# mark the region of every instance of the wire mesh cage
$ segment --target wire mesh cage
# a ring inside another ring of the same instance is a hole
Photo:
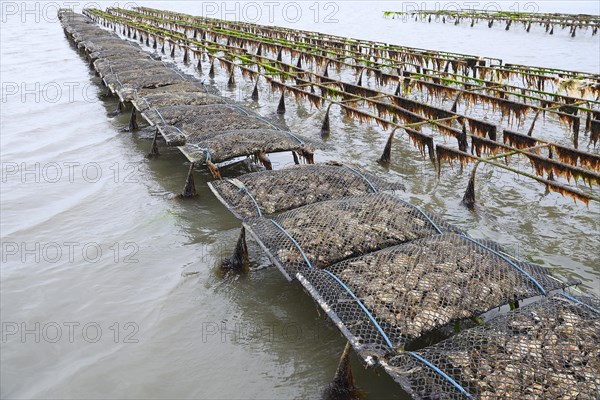
[[[177,125],[185,131],[183,124],[192,127],[200,126],[205,122],[211,119],[217,120],[221,119],[228,120],[234,120],[238,117],[251,116],[249,112],[238,106],[226,104],[214,104],[210,105],[176,105],[150,108],[142,113],[143,117],[152,125]],[[189,129],[189,134],[196,130]]]
[[[232,127],[228,123],[223,126],[217,123],[219,119],[211,117],[205,128],[210,128],[208,132],[202,134],[204,130],[198,129],[190,129],[183,126],[181,130],[185,132],[195,132],[191,135],[186,135],[186,144],[179,148],[190,161],[203,163],[210,160],[214,163],[223,162],[237,157],[244,156],[256,155],[267,169],[272,169],[271,164],[266,154],[288,151],[293,151],[303,156],[307,162],[312,163],[314,148],[304,139],[287,131],[271,129],[265,129],[262,121],[243,116],[236,121],[244,122],[243,126],[250,126],[250,129],[236,129],[230,130],[225,127]],[[220,119],[227,119],[223,115]],[[164,127],[160,126],[159,131]]]
[[[400,183],[391,183],[357,166],[330,162],[325,164],[311,165],[297,165],[292,167],[274,171],[264,171],[242,175],[234,179],[228,179],[221,181],[210,182],[209,186],[218,199],[239,219],[243,219],[282,212],[317,202],[382,191],[405,190],[405,186]]]
[[[244,227],[258,242],[272,261],[290,281],[300,271],[324,268],[342,260],[409,241],[446,232],[459,232],[458,229],[444,222],[438,217],[425,212],[393,195],[385,193],[377,193],[315,203],[279,214],[271,219],[253,218],[244,222]]]
[[[117,58],[140,57],[147,56],[147,53],[140,49],[133,46],[115,46],[115,47],[106,49],[98,50],[93,51],[89,52],[87,56],[90,61],[93,62],[99,59],[106,58],[116,59]]]
[[[178,105],[193,106],[200,106],[218,104],[224,104],[226,100],[221,97],[200,91],[194,92],[162,92],[136,96],[132,101],[135,107],[142,112],[154,108],[160,109],[166,107],[170,107]]]
[[[103,80],[107,86],[115,91],[131,88],[148,88],[159,87],[184,80],[181,76],[175,72],[159,66],[156,67],[150,68],[111,73],[113,74],[104,75]]]
[[[341,322],[346,328],[344,332],[364,358],[383,355],[392,350],[413,348],[423,343],[425,337],[435,338],[444,336],[443,328],[466,319],[478,316],[492,309],[539,295],[546,295],[552,290],[564,288],[565,284],[551,277],[543,267],[513,259],[485,244],[461,234],[448,233],[416,240],[335,264],[323,270],[300,272],[302,283],[333,320]]]
[[[382,364],[387,372],[416,399],[461,399],[466,398],[489,399],[597,399],[600,392],[600,298],[576,297],[560,293],[493,319],[481,327],[470,329],[428,348],[415,352],[403,353]]]
[[[164,65],[160,62],[151,58],[148,54],[143,56],[124,59],[116,59],[112,60],[107,58],[102,58],[94,61],[93,64],[94,68],[98,74],[102,77],[118,72],[122,73],[129,72],[137,72],[138,70],[142,70],[158,68],[165,69]]]
[[[184,81],[153,88],[137,88],[131,97],[131,101],[135,108],[143,113],[147,112],[155,118],[159,115],[153,110],[180,105],[187,106],[198,106],[218,104],[226,104],[227,100],[217,95],[215,91],[200,82],[192,81]]]

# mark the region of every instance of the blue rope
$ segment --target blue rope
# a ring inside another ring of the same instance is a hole
[[[347,168],[355,174],[364,179],[370,187],[373,192],[377,194],[377,190],[374,186],[369,180],[366,176],[365,176],[359,171],[351,167],[347,166],[345,167]]]
[[[362,303],[357,297],[336,275],[325,269],[322,270],[328,274],[340,284],[357,303],[367,315],[371,321],[379,331],[381,335],[384,339],[389,347],[393,350],[393,345],[381,327],[366,307]]]
[[[229,103],[228,105],[241,111],[245,114],[247,115],[245,116],[250,116],[249,112],[238,105],[233,103]]]
[[[548,295],[544,288],[528,273],[508,258],[500,253],[485,245],[463,234],[461,236],[487,250],[491,252],[500,257],[524,275],[534,283],[542,293],[545,297]]]
[[[172,127],[175,129],[185,137],[187,138],[187,134],[186,136],[184,132],[183,132],[177,127],[173,125]]]
[[[419,355],[413,352],[406,352],[406,353],[423,363],[430,368],[440,375],[450,383],[462,393],[469,398],[473,397],[463,388],[463,387],[454,380],[435,365]]]
[[[433,221],[421,208],[417,206],[407,202],[403,200],[401,200],[403,203],[412,207],[421,213],[431,224],[439,233],[443,235],[443,232]]]
[[[306,144],[305,143],[305,142],[300,139],[291,132],[289,131],[285,131],[286,133],[296,140],[302,145]]]
[[[240,188],[239,186],[239,192],[247,194],[253,202],[256,207],[259,217],[262,217],[263,216],[259,206],[253,195],[249,192],[245,186],[241,186]],[[232,180],[228,179],[227,181],[234,185],[234,186],[238,187]]]
[[[161,114],[155,106],[154,110],[160,118],[162,120],[163,124],[167,125],[166,124],[166,122]]]
[[[275,221],[271,219],[269,221],[271,222],[287,236],[294,244],[298,249],[300,252],[306,263],[310,268],[310,269],[314,269],[314,268],[303,251],[301,247],[295,239],[282,227]]]
[[[587,308],[596,313],[600,314],[600,310],[598,310],[594,308],[589,305],[584,303],[573,297],[565,293],[558,293],[562,296],[578,304]]]

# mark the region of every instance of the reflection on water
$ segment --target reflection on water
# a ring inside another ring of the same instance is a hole
[[[255,247],[251,247],[255,271],[246,277],[220,275],[216,267],[221,256],[228,253],[237,238],[239,223],[206,188],[208,173],[196,172],[200,198],[194,201],[175,201],[171,195],[181,190],[187,170],[186,161],[177,150],[161,148],[161,157],[150,162],[144,157],[150,146],[149,132],[126,133],[128,115],[108,116],[117,108],[114,99],[105,99],[95,76],[65,38],[58,23],[10,18],[1,24],[3,94],[1,128],[3,173],[1,194],[3,258],[1,273],[2,355],[2,397],[111,398],[314,398],[333,375],[344,342],[297,283],[290,286]],[[459,205],[469,174],[446,166],[439,181],[433,168],[404,137],[394,144],[392,168],[386,170],[376,164],[387,136],[379,129],[359,125],[334,111],[327,149],[317,153],[317,160],[337,159],[360,162],[368,169],[407,184],[406,199],[440,214],[472,235],[498,241],[515,254],[551,268],[559,277],[582,279],[585,292],[599,293],[600,273],[598,222],[600,209],[596,202],[587,207],[554,193],[545,193],[540,185],[488,167],[480,167],[479,207],[472,213]],[[549,37],[482,30],[465,32],[460,26],[420,25],[380,19],[380,12],[391,4],[339,3],[338,23],[326,24],[305,18],[290,26],[409,45],[497,56],[507,61],[598,71],[598,39]],[[283,122],[296,132],[318,139],[322,112],[289,100]],[[353,359],[357,381],[372,397],[404,398],[388,376],[364,369]],[[264,89],[257,104],[248,101],[251,85],[239,81],[237,87],[222,93],[249,105],[268,118],[275,118],[276,100]],[[151,2],[152,6],[197,13],[200,7],[187,2]],[[29,92],[8,96],[5,83],[13,83]],[[282,166],[293,162],[288,155],[272,157],[275,165]],[[230,166],[223,171],[232,177],[240,173],[240,166]],[[205,83],[226,88],[225,76]]]

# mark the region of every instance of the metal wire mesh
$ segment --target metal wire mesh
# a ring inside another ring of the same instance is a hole
[[[180,149],[192,162],[221,162],[240,156],[257,155],[266,166],[270,165],[266,152],[296,151],[312,163],[313,146],[303,139],[289,132],[281,130],[257,114],[234,104],[228,104],[226,99],[210,94],[206,87],[200,83],[185,81],[180,74],[144,53],[138,53],[139,47],[134,44],[122,41],[116,34],[100,29],[81,17],[73,25],[69,24],[66,29],[76,35],[79,46],[91,52],[98,52],[98,58],[94,62],[94,67],[111,91],[119,95],[121,101],[131,101],[147,121],[156,126],[169,145],[185,146]]]
[[[491,320],[483,326],[467,330],[451,338],[423,350],[401,354],[383,363],[385,370],[414,397],[420,399],[462,399],[468,397],[482,399],[597,399],[600,392],[600,299],[587,297],[575,297],[563,294],[558,294],[552,297],[521,308]]]
[[[220,120],[216,117],[211,117],[207,126],[210,130],[202,135],[203,130],[181,128],[185,132],[195,132],[191,135],[186,135],[186,144],[179,148],[189,160],[195,162],[204,162],[209,159],[214,163],[226,161],[236,157],[255,155],[259,153],[273,153],[287,151],[295,151],[308,157],[311,163],[313,150],[312,146],[299,137],[283,130],[263,129],[263,123],[249,117],[242,117],[236,121],[243,122],[243,126],[248,126],[252,129],[243,129],[225,130],[228,128],[216,123]],[[228,119],[221,115],[220,119]]]
[[[240,107],[224,104],[214,104],[212,105],[178,105],[158,107],[153,107],[142,113],[143,117],[153,125],[176,125],[184,130],[184,125],[191,126],[201,125],[209,119],[236,119],[236,117],[250,116],[249,112]],[[192,133],[191,129],[188,133]]]
[[[202,92],[184,92],[166,93],[161,93],[149,94],[142,96],[138,95],[133,101],[134,106],[140,111],[144,111],[154,107],[159,108],[170,107],[178,105],[193,106],[201,106],[215,104],[224,104],[225,100],[221,97]]]
[[[424,335],[439,336],[440,330],[452,323],[477,316],[497,307],[539,295],[547,295],[549,291],[564,288],[565,284],[550,277],[544,267],[515,260],[478,241],[462,235],[449,233],[416,240],[335,264],[324,270],[303,271],[301,281],[330,316],[335,314],[334,320],[338,320],[346,326],[346,334],[364,357],[384,354],[392,349],[413,348]]]
[[[161,62],[153,59],[136,45],[129,42],[125,42],[112,32],[101,30],[84,29],[83,31],[75,33],[75,39],[79,47],[91,53],[90,57],[94,63],[94,67],[106,85],[124,101],[131,101],[135,96],[135,92],[141,88],[155,88],[181,82],[185,79],[175,71],[168,68]]]
[[[111,60],[107,58],[99,59],[93,62],[94,70],[102,77],[109,75],[117,71],[124,73],[130,71],[153,69],[159,67],[164,70],[164,65],[160,62],[151,58],[147,56],[131,58]]]
[[[298,165],[280,170],[272,171],[264,171],[242,175],[234,179],[210,182],[209,186],[222,203],[238,218],[243,219],[281,212],[318,202],[357,195],[389,190],[406,190],[401,183],[390,183],[354,165],[345,165],[337,163],[328,163],[317,165]]]
[[[184,81],[162,86],[155,88],[137,88],[131,97],[131,101],[135,108],[143,113],[148,112],[156,118],[154,108],[159,109],[166,107],[179,105],[190,106],[198,106],[216,104],[225,104],[227,100],[217,95],[208,87],[199,82],[191,81]],[[168,137],[164,136],[168,143]]]
[[[316,203],[285,212],[270,219],[254,218],[247,220],[243,225],[265,250],[272,261],[290,281],[298,271],[324,268],[342,260],[409,241],[445,232],[459,231],[436,216],[424,212],[420,209],[390,194],[376,193]]]
[[[116,91],[123,89],[136,88],[153,88],[167,85],[184,80],[179,74],[161,67],[160,67],[121,72],[105,75],[103,79],[106,85],[112,88]]]

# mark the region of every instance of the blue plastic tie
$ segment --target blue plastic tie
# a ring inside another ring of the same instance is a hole
[[[200,148],[200,149],[204,154],[207,162],[210,161],[211,161],[211,155],[210,151],[208,147],[204,148]]]
[[[289,131],[285,131],[286,133],[296,140],[302,145],[303,145],[306,143],[303,141],[291,132]]]
[[[271,219],[269,221],[271,222],[287,236],[294,244],[298,249],[300,252],[306,263],[310,268],[310,269],[314,269],[314,268],[303,251],[301,247],[295,239],[282,227],[275,221]]]
[[[461,233],[461,236],[487,250],[491,252],[500,257],[524,275],[534,283],[542,293],[545,297],[548,295],[544,288],[528,273],[520,267],[515,263],[505,256],[489,247]]]
[[[340,284],[357,303],[367,315],[371,321],[379,331],[379,332],[386,342],[390,349],[393,349],[393,345],[381,327],[366,307],[362,303],[357,297],[336,275],[325,269],[322,270],[328,274]]]
[[[253,202],[256,207],[259,217],[262,217],[263,216],[259,206],[253,195],[249,192],[245,186],[241,186],[240,188],[239,186],[239,192],[247,194]],[[229,182],[235,186],[237,187],[237,186],[234,182],[229,179],[228,178],[228,182]]]
[[[589,305],[584,303],[573,297],[565,293],[562,293],[561,291],[560,295],[578,304],[587,308],[596,313],[600,314],[600,310],[598,310],[594,308]]]
[[[405,352],[414,358],[418,360],[433,370],[440,375],[455,387],[462,393],[469,398],[473,397],[459,384],[435,365],[419,355],[413,352]]]
[[[348,166],[345,167],[347,168],[355,174],[364,179],[370,187],[373,192],[377,194],[377,190],[374,186],[369,180],[366,176],[365,176],[359,171],[358,170]]]

